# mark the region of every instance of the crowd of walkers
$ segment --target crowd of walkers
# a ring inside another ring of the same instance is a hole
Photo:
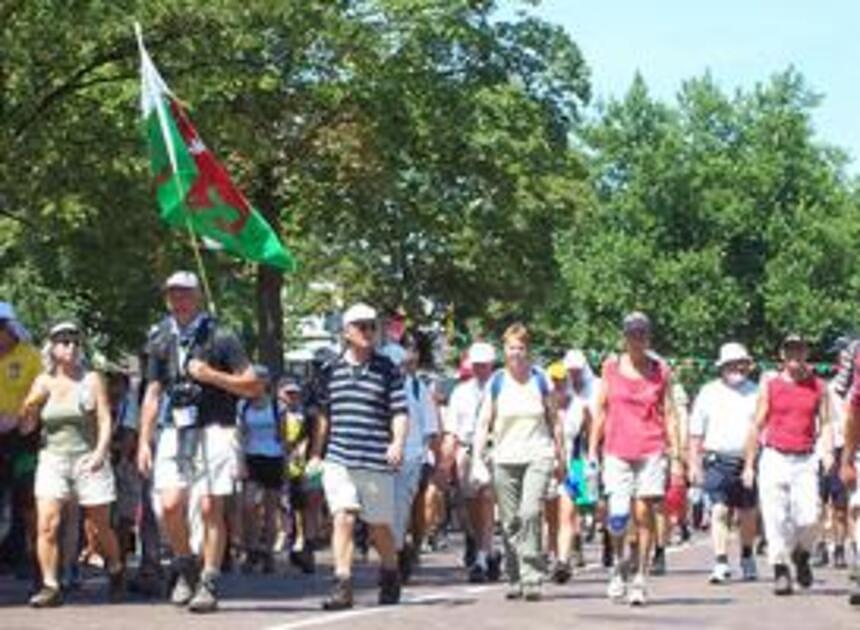
[[[735,577],[729,551],[737,529],[740,580],[758,580],[757,555],[766,554],[776,596],[811,587],[815,565],[852,569],[851,605],[860,605],[860,493],[855,489],[860,397],[859,342],[844,338],[837,349],[835,377],[827,383],[810,369],[806,339],[789,333],[780,344],[778,370],[761,372],[742,343],[724,342],[713,364],[718,377],[703,385],[691,402],[666,360],[651,348],[651,323],[645,314],[633,311],[620,323],[621,346],[596,371],[580,349],[561,350],[544,368],[531,351],[529,330],[522,323],[508,326],[498,347],[489,339],[475,340],[464,354],[450,385],[444,374],[424,372],[421,341],[407,330],[402,312],[383,317],[369,305],[357,303],[342,313],[342,350],[298,379],[252,363],[235,333],[205,310],[197,276],[180,270],[164,282],[167,315],[150,330],[137,372],[92,370],[85,355],[84,332],[75,320],[63,317],[50,325],[40,352],[10,304],[0,302],[0,552],[0,560],[33,579],[31,607],[59,607],[79,579],[79,563],[99,561],[108,578],[110,599],[119,600],[130,590],[153,597],[166,592],[169,601],[197,613],[217,610],[219,576],[235,562],[241,572],[274,573],[281,550],[302,573],[316,572],[316,550],[331,546],[333,582],[322,608],[337,611],[353,606],[353,558],[372,544],[380,557],[379,604],[395,605],[422,555],[440,546],[452,522],[465,532],[464,578],[471,582],[507,580],[506,598],[539,602],[546,580],[564,584],[585,564],[584,540],[602,541],[601,564],[608,569],[607,597],[639,607],[649,601],[650,576],[666,573],[666,547],[674,534],[687,539],[692,527],[710,528],[714,558],[709,583],[726,584]]]

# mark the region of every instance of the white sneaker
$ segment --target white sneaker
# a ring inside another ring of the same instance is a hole
[[[627,589],[626,581],[624,575],[616,568],[614,568],[611,575],[607,590],[607,595],[610,600],[616,601],[620,600],[625,596]]]
[[[731,574],[730,566],[727,563],[719,562],[715,564],[715,565],[709,579],[709,583],[714,584],[723,584],[729,581]]]
[[[628,591],[628,603],[632,606],[644,606],[647,600],[647,596],[644,576],[640,574],[635,577]]]
[[[753,556],[745,558],[741,558],[741,563],[742,577],[744,581],[755,581],[758,579],[756,560]]]

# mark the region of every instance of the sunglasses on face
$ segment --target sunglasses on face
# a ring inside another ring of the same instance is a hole
[[[374,332],[376,327],[375,323],[371,322],[357,322],[352,325],[362,332]]]
[[[58,336],[52,340],[55,345],[61,345],[66,346],[73,345],[77,346],[80,345],[80,339],[75,336]]]

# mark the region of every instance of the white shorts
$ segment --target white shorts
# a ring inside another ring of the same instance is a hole
[[[63,501],[74,497],[81,506],[98,506],[112,503],[116,498],[114,475],[110,463],[106,462],[98,471],[86,472],[80,469],[81,459],[86,455],[61,455],[42,450],[38,454],[38,463],[35,476],[34,495],[38,499]]]
[[[476,498],[481,491],[486,488],[492,488],[492,480],[486,484],[480,484],[475,482],[472,478],[472,455],[466,447],[462,446],[458,446],[456,457],[456,467],[458,482],[458,487],[463,498],[468,499]],[[492,466],[489,467],[492,472]]]
[[[210,425],[205,427],[179,430],[173,427],[163,428],[159,435],[156,450],[154,470],[154,489],[159,492],[171,489],[189,489],[193,485],[197,485],[201,496],[228,496],[233,494],[235,481],[238,470],[238,448],[235,428],[216,425]]]
[[[393,527],[394,521],[395,482],[393,473],[352,468],[333,462],[325,461],[323,465],[323,474],[322,479],[325,496],[332,514],[343,511],[358,512],[364,521],[370,524],[385,524]]]
[[[662,454],[656,454],[639,460],[627,460],[608,455],[604,458],[603,467],[603,478],[604,490],[609,499],[609,513],[615,515],[630,514],[630,501],[634,498],[660,498],[664,496],[666,488],[667,472],[666,457]]]

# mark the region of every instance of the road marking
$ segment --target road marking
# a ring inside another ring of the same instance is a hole
[[[369,615],[394,612],[404,606],[450,600],[456,600],[468,595],[475,595],[496,588],[501,585],[486,585],[482,586],[472,586],[455,590],[438,592],[403,598],[399,606],[375,606],[325,614],[321,612],[319,616],[306,618],[283,624],[265,627],[265,630],[291,630],[325,624],[331,624]]]
[[[403,606],[450,600],[461,599],[465,596],[475,595],[508,586],[504,581],[496,584],[475,586],[466,586],[453,590],[429,593],[403,598],[400,606],[375,606],[325,614],[321,610],[318,615],[301,619],[286,623],[266,627],[264,630],[292,630],[341,622],[365,616],[395,612]],[[711,543],[709,536],[696,540],[692,540],[677,546],[667,547],[666,552],[672,555]],[[603,569],[602,563],[591,563],[578,570],[575,574],[591,573]]]

